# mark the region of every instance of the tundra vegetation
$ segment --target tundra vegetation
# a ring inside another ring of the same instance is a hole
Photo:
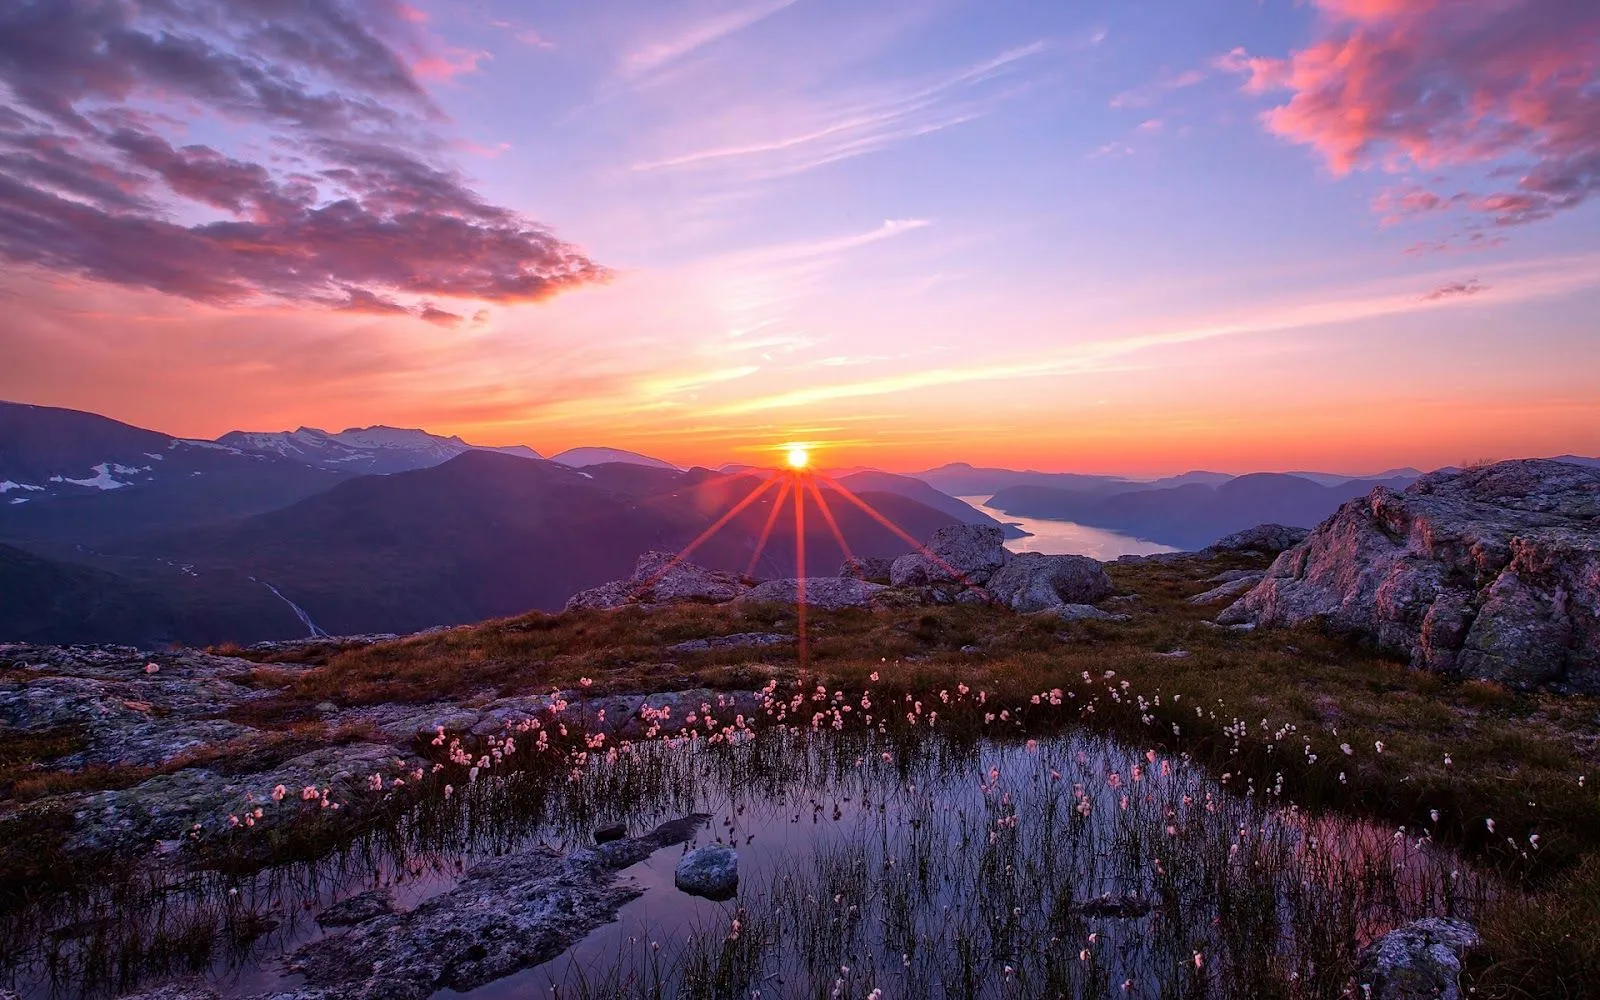
[[[603,946],[542,968],[542,987],[562,996],[961,996],[1332,997],[1360,995],[1360,950],[1386,930],[1421,916],[1464,916],[1479,924],[1484,944],[1466,957],[1463,986],[1483,998],[1600,996],[1600,771],[1594,698],[1550,696],[1431,675],[1308,626],[1270,631],[1216,627],[1212,609],[1188,603],[1221,571],[1262,568],[1264,557],[1236,554],[1109,565],[1125,621],[1081,620],[903,600],[878,608],[810,612],[804,664],[796,644],[694,646],[695,639],[795,633],[795,609],[771,604],[694,605],[529,615],[389,642],[227,652],[254,660],[249,683],[262,694],[228,712],[270,734],[241,761],[203,749],[155,768],[40,768],[82,742],[73,730],[5,736],[0,749],[0,974],[35,995],[113,995],[199,971],[259,969],[313,937],[309,913],[376,885],[435,893],[477,862],[538,844],[583,845],[597,827],[620,821],[635,830],[701,810],[717,817],[707,835],[732,844],[791,822],[850,831],[807,838],[805,849],[741,875],[738,897],[697,915],[668,939],[621,920]],[[353,791],[289,787],[159,853],[67,850],[79,817],[57,803],[202,764],[224,773],[324,745],[374,739],[349,717],[361,707],[446,701],[479,706],[497,697],[556,690],[543,713],[487,734],[447,729],[421,735]],[[613,694],[704,688],[727,693],[664,715],[650,708],[630,731],[607,736],[592,707]]]

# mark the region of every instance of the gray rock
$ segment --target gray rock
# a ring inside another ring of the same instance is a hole
[[[1038,553],[1022,553],[1014,557],[990,577],[984,589],[998,602],[1019,612],[1033,612],[1068,604],[1085,604],[1103,599],[1111,594],[1113,586],[1102,565],[1094,559],[1075,555],[1049,555]]]
[[[653,551],[640,556],[631,577],[624,581],[615,581],[578,593],[568,600],[565,610],[610,609],[632,604],[653,604],[690,602],[723,603],[734,599],[750,588],[750,581],[736,574],[706,568],[679,558],[673,553]]]
[[[1206,550],[1213,552],[1258,552],[1268,554],[1276,554],[1300,543],[1311,533],[1305,528],[1268,523],[1260,525],[1231,534],[1212,543]]]
[[[622,823],[615,823],[597,828],[593,833],[593,838],[597,844],[601,844],[623,839],[627,836],[627,826]]]
[[[1240,569],[1233,569],[1220,572],[1204,581],[1216,584],[1227,583],[1246,578],[1250,578],[1257,583],[1264,575],[1264,570]]]
[[[1461,956],[1482,944],[1475,928],[1463,920],[1426,917],[1389,932],[1367,949],[1362,955],[1359,976],[1359,984],[1370,991],[1370,1000],[1460,1000]]]
[[[1252,571],[1216,586],[1187,600],[1189,604],[1196,605],[1210,604],[1237,597],[1249,590],[1265,577],[1265,571]]]
[[[304,975],[307,986],[350,1000],[423,1000],[444,988],[464,992],[556,957],[594,928],[615,919],[620,907],[643,892],[641,884],[621,876],[621,870],[647,858],[658,849],[689,840],[709,817],[697,814],[664,824],[645,837],[619,840],[564,856],[545,845],[485,861],[470,868],[454,888],[426,900],[408,912],[386,914],[305,945],[291,957],[290,970]]]
[[[1192,655],[1188,650],[1180,649],[1174,649],[1169,651],[1157,652],[1154,655],[1158,657],[1170,659],[1181,659],[1188,658]]]
[[[684,855],[675,869],[675,885],[684,892],[716,900],[728,899],[736,894],[738,883],[738,856],[735,850],[725,845],[715,844],[698,848]]]
[[[936,530],[926,547],[927,553],[913,553],[898,557],[891,566],[890,581],[893,586],[912,587],[938,583],[959,583],[969,586],[983,586],[994,572],[1006,564],[1012,556],[1004,547],[1005,533],[1001,528],[989,525],[959,524],[946,526]]]
[[[328,907],[316,916],[316,922],[323,927],[340,927],[356,925],[395,912],[393,893],[386,889],[373,889],[351,896]]]
[[[795,641],[793,636],[775,633],[738,633],[729,635],[689,640],[668,646],[666,651],[676,654],[686,654],[747,647],[764,647],[786,645]],[[759,586],[753,589],[750,593],[760,590]]]
[[[886,557],[858,557],[852,556],[843,563],[838,573],[839,577],[873,581],[888,580],[890,577],[893,560]]]
[[[1298,624],[1316,620],[1335,630],[1358,633],[1408,656],[1416,667],[1527,686],[1551,684],[1570,690],[1600,692],[1600,469],[1542,460],[1519,460],[1456,473],[1431,473],[1398,494],[1379,486],[1366,497],[1347,502],[1302,543],[1278,556],[1259,585],[1218,616],[1223,623]]]
[[[1062,604],[1054,607],[1043,609],[1042,614],[1065,621],[1075,621],[1094,620],[1112,622],[1123,622],[1131,620],[1131,615],[1107,612],[1088,604]]]
[[[848,607],[871,607],[878,596],[888,589],[883,585],[856,579],[837,577],[812,577],[805,580],[805,599],[808,606],[832,610]],[[739,599],[741,603],[755,603],[766,602],[788,604],[796,604],[799,596],[799,580],[783,579],[764,582],[744,592]]]

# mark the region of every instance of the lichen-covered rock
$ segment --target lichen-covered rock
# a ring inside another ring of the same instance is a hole
[[[1085,604],[1103,599],[1111,594],[1113,586],[1102,565],[1096,560],[1084,556],[1023,553],[1014,557],[990,577],[985,588],[996,601],[1019,612],[1034,612],[1069,604]]]
[[[1274,555],[1302,542],[1311,533],[1305,528],[1270,523],[1255,526],[1226,536],[1212,543],[1207,549],[1212,552],[1257,552]]]
[[[1189,599],[1188,604],[1201,605],[1216,603],[1226,599],[1236,598],[1253,587],[1265,577],[1265,571],[1248,571],[1220,583],[1216,586]]]
[[[393,893],[387,889],[372,889],[353,895],[326,908],[316,916],[316,922],[323,927],[336,927],[353,926],[394,912],[395,908]]]
[[[444,988],[464,992],[556,957],[595,927],[615,919],[619,908],[642,893],[642,885],[621,876],[621,870],[647,858],[658,849],[689,840],[709,817],[697,814],[667,823],[642,838],[625,838],[564,855],[544,845],[478,863],[452,889],[428,899],[406,913],[388,913],[307,944],[294,954],[289,969],[304,976],[308,987],[351,1000],[423,1000]]]
[[[877,581],[889,579],[893,563],[892,559],[885,557],[867,557],[851,556],[844,561],[837,575],[841,577],[863,580]]]
[[[1337,630],[1356,632],[1408,655],[1416,667],[1527,686],[1551,683],[1572,690],[1600,692],[1600,469],[1543,460],[1519,460],[1456,473],[1431,473],[1399,493],[1378,486],[1366,497],[1347,502],[1303,542],[1280,555],[1259,584],[1218,617],[1220,622],[1292,625],[1315,620]]]
[[[1113,622],[1121,622],[1131,620],[1129,614],[1108,612],[1087,604],[1067,603],[1044,609],[1038,613],[1068,621],[1076,621],[1093,620]]]
[[[849,607],[871,607],[878,596],[888,588],[883,585],[863,580],[840,577],[813,577],[804,579],[804,595],[807,606],[831,610]],[[752,603],[763,602],[796,604],[800,596],[800,581],[793,579],[780,579],[761,583],[742,594],[739,601]]]
[[[1368,948],[1362,956],[1358,982],[1369,1000],[1461,1000],[1459,982],[1462,955],[1481,944],[1476,928],[1464,921],[1444,918],[1424,918],[1391,931]]]
[[[752,582],[737,574],[705,568],[668,552],[652,551],[639,557],[633,573],[627,580],[615,581],[578,593],[567,601],[566,610],[612,609],[630,604],[651,604],[687,602],[722,603],[733,600],[750,588]]]
[[[985,585],[994,572],[1006,564],[1012,555],[1004,548],[1005,535],[1001,528],[989,525],[957,524],[943,527],[935,531],[926,548],[926,552],[910,553],[895,560],[890,569],[890,583],[898,587],[912,587],[938,583],[959,583],[969,586]]]
[[[725,845],[715,844],[698,848],[684,855],[675,869],[675,884],[681,891],[715,900],[729,899],[736,894],[738,883],[738,856],[735,850]]]
[[[667,646],[667,652],[678,654],[686,654],[739,648],[787,645],[795,641],[794,636],[776,633],[737,633],[728,635],[688,640]]]

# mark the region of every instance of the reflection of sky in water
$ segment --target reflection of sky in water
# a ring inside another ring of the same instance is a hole
[[[1092,527],[1068,521],[1032,518],[1009,514],[987,505],[988,496],[965,496],[957,498],[1004,523],[1013,524],[1030,533],[1029,537],[1007,540],[1006,547],[1014,552],[1037,552],[1047,554],[1082,554],[1105,562],[1123,555],[1145,555],[1178,551],[1174,548],[1107,529]]]
[[[434,996],[483,1000],[582,995],[576,977],[602,988],[614,970],[642,971],[652,941],[669,968],[696,933],[720,942],[737,907],[758,911],[786,876],[802,885],[842,859],[862,865],[863,881],[883,877],[886,857],[903,863],[919,846],[941,866],[932,895],[919,911],[936,931],[949,914],[983,926],[999,889],[977,874],[996,817],[1016,815],[1017,858],[1061,869],[1053,885],[1039,872],[1019,871],[1011,899],[1027,907],[1022,929],[1044,940],[1061,927],[1050,916],[1061,895],[1080,902],[1104,893],[1154,898],[1147,845],[1134,863],[1124,858],[1131,829],[1158,836],[1169,819],[1208,844],[1239,839],[1268,858],[1291,859],[1318,841],[1351,865],[1344,878],[1368,865],[1397,871],[1402,908],[1414,915],[1437,911],[1437,898],[1427,898],[1451,860],[1368,825],[1274,810],[1241,798],[1179,759],[1143,757],[1099,736],[1072,731],[1025,748],[1019,741],[960,744],[935,733],[883,760],[884,743],[767,734],[757,739],[775,741],[749,759],[715,756],[737,751],[675,750],[666,785],[624,801],[593,792],[581,818],[552,801],[553,813],[514,822],[509,840],[417,844],[404,862],[378,847],[318,866],[263,873],[244,891],[250,906],[281,921],[246,954],[219,959],[210,980],[224,996],[247,996],[297,985],[283,967],[292,951],[323,933],[308,917],[334,901],[378,884],[392,885],[401,910],[448,889],[478,859],[543,843],[567,850],[582,846],[596,823],[622,819],[634,836],[693,810],[712,815],[692,844],[668,847],[622,873],[644,892],[558,959],[462,994],[443,989]],[[1109,972],[1150,982],[1190,947],[1210,948],[1212,910],[1204,878],[1184,892],[1183,918],[1094,919]],[[714,903],[682,893],[672,884],[675,865],[689,847],[719,841],[739,851],[740,899]],[[851,962],[905,979],[886,984],[886,1000],[917,994],[942,975],[939,938],[930,940],[921,987],[900,969],[900,950],[884,939],[882,913],[868,910],[867,932]],[[777,947],[763,968],[766,997],[819,995],[817,978],[791,948]],[[1367,932],[1385,930],[1396,922],[1391,910],[1374,910]],[[1080,791],[1092,805],[1085,824],[1075,813]],[[25,996],[44,996],[43,983],[23,984]],[[869,893],[864,911],[882,901]]]

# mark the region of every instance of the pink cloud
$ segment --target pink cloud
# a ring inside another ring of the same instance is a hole
[[[1317,151],[1335,176],[1373,167],[1396,173],[1466,167],[1480,169],[1491,186],[1516,178],[1510,189],[1436,195],[1437,204],[1408,192],[1411,209],[1464,206],[1502,225],[1523,224],[1575,206],[1600,190],[1600,5],[1590,0],[1315,0],[1321,16],[1315,41],[1284,59],[1260,58],[1237,49],[1216,61],[1218,66],[1247,76],[1247,91],[1292,91],[1288,101],[1266,112],[1263,120],[1272,132]]]

